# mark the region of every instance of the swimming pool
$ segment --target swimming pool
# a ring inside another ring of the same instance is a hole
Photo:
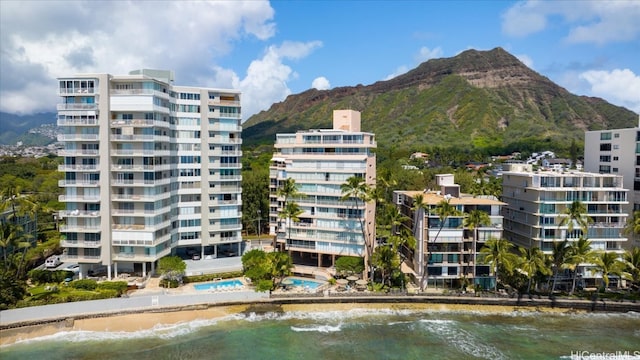
[[[326,282],[317,280],[309,279],[305,279],[289,277],[288,280],[292,281],[291,285],[294,286],[302,287],[306,288],[315,289],[324,284]]]
[[[194,286],[195,290],[201,291],[212,290],[216,291],[217,290],[228,290],[241,288],[244,284],[239,280],[233,279],[231,280],[225,280],[217,281],[212,283],[196,284]]]

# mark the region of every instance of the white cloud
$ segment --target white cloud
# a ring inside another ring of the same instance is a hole
[[[210,79],[213,72],[216,79],[234,83],[232,76],[215,65],[216,61],[229,54],[235,44],[249,37],[263,41],[275,35],[274,11],[267,1],[188,1],[160,2],[150,1],[136,2],[114,1],[55,1],[39,2],[0,1],[0,105],[0,111],[23,113],[52,110],[57,100],[55,93],[55,77],[91,72],[118,74],[126,74],[131,70],[143,68],[158,68],[175,70],[178,84],[202,86],[224,87]],[[294,59],[306,56],[310,50],[295,44],[290,49],[283,44],[285,58]]]
[[[572,43],[588,43],[603,44],[613,42],[631,41],[637,38],[640,34],[640,1],[583,1],[579,2],[561,1],[540,1],[530,0],[515,4],[502,15],[502,30],[507,36],[522,37],[545,30],[549,25],[550,20],[556,21],[555,16],[563,20],[559,23],[569,27],[565,40]]]
[[[515,55],[515,57],[528,67],[532,69],[533,69],[533,59],[529,56],[525,54],[518,54],[520,55]]]
[[[331,86],[329,80],[325,77],[321,76],[316,78],[312,81],[312,88],[314,88],[318,90],[327,90],[331,88]]]
[[[630,69],[615,69],[611,71],[595,70],[586,71],[580,74],[579,78],[588,82],[591,88],[591,94],[602,97],[613,103],[626,107],[640,114],[640,76],[635,74]]]
[[[416,57],[416,62],[420,63],[424,62],[430,59],[442,57],[443,53],[442,49],[441,47],[437,47],[433,49],[429,49],[428,47],[421,47],[418,54]]]
[[[323,44],[318,41],[308,42],[308,43],[286,42],[280,46],[270,46],[261,59],[254,60],[249,66],[246,77],[235,84],[233,88],[238,88],[242,91],[243,101],[243,119],[246,120],[249,116],[262,110],[266,110],[272,103],[284,100],[291,92],[286,82],[297,77],[297,74],[288,66],[283,63],[283,60],[290,59],[296,59],[306,56],[313,50]]]

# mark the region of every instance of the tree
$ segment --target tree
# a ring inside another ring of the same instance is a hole
[[[546,266],[545,257],[544,253],[540,249],[536,247],[526,248],[518,247],[521,255],[521,260],[519,264],[520,269],[526,274],[528,281],[527,289],[527,293],[530,294],[532,284],[532,280],[536,275],[537,273],[541,273],[545,275],[549,275],[551,273],[550,269]]]
[[[391,273],[400,266],[400,260],[397,252],[393,250],[391,246],[387,245],[377,246],[372,255],[371,261],[374,267],[380,270],[381,274],[381,283],[390,285],[390,281],[386,281],[390,278]]]
[[[568,261],[571,267],[573,272],[572,281],[572,286],[570,294],[574,293],[576,284],[576,280],[579,266],[585,263],[589,263],[593,261],[594,253],[591,248],[591,242],[586,239],[585,237],[581,236],[577,241],[573,242],[569,245],[568,254]]]
[[[287,202],[283,210],[279,215],[280,218],[287,219],[288,223],[287,229],[288,233],[288,239],[289,243],[291,239],[291,222],[299,222],[300,220],[298,216],[304,212],[296,202]]]
[[[595,268],[602,274],[604,285],[604,292],[608,289],[611,275],[621,276],[624,269],[624,263],[619,260],[618,254],[609,252],[600,252],[594,259]]]
[[[157,270],[163,279],[170,281],[180,282],[185,273],[186,268],[186,264],[183,259],[178,256],[166,256],[158,260],[158,265]]]
[[[242,177],[242,204],[243,228],[252,233],[258,233],[257,226],[268,223],[265,217],[269,214],[268,199],[269,184],[268,177],[268,171],[261,169],[252,169],[252,171],[244,171]],[[260,222],[256,221],[260,217]]]
[[[245,276],[249,277],[256,287],[256,291],[269,291],[274,289],[276,285],[276,280],[279,285],[283,278],[291,274],[291,270],[293,266],[290,256],[284,252],[276,252],[266,253],[260,249],[254,249],[249,251],[242,256],[242,260]]]
[[[510,272],[515,260],[515,255],[511,251],[513,244],[505,239],[488,239],[485,243],[480,252],[483,254],[483,262],[490,265],[496,278],[494,286],[494,291],[497,291],[498,273],[499,268],[502,268]]]
[[[473,278],[476,279],[476,270],[477,252],[478,228],[482,226],[487,226],[491,224],[491,221],[489,215],[485,211],[474,209],[464,218],[463,222],[463,226],[473,231],[473,242],[472,246],[473,250]]]
[[[631,280],[633,284],[637,286],[640,293],[640,248],[636,247],[632,249],[625,251],[624,255],[626,276]]]
[[[287,206],[289,202],[290,198],[295,197],[299,195],[295,181],[293,178],[287,178],[282,182],[280,187],[277,191],[277,196],[283,198],[283,202],[282,209],[278,217],[281,219],[287,219],[288,217],[284,214],[287,210]],[[274,249],[277,249],[277,243],[274,243]],[[292,206],[289,210],[293,210]]]
[[[365,222],[365,204],[371,200],[372,190],[361,176],[352,176],[347,178],[345,183],[341,184],[342,201],[354,201],[354,206],[356,210],[361,208],[360,202],[362,202],[363,209],[360,213],[359,220],[366,252],[367,256],[367,259],[371,259],[373,253],[373,249],[375,245],[374,241],[370,239],[367,233],[367,228]],[[373,269],[371,266],[370,271],[373,277]]]
[[[623,233],[628,236],[635,236],[640,235],[640,211],[635,211],[627,222],[624,229]]]
[[[555,292],[556,282],[557,284],[557,279],[560,269],[567,263],[569,246],[568,240],[564,239],[566,240],[553,242],[553,246],[551,258],[551,264],[553,272],[553,284],[551,289],[551,293]]]
[[[364,263],[363,258],[359,257],[349,256],[342,256],[335,260],[335,267],[337,272],[341,274],[349,275],[356,274],[361,274],[364,270]]]
[[[3,260],[3,264],[6,272],[11,265],[9,261],[8,254],[11,248],[12,253],[18,242],[18,237],[21,230],[19,227],[8,222],[2,222],[0,225],[0,247],[2,248]]]
[[[567,231],[565,234],[565,239],[569,238],[569,233],[573,232],[576,223],[582,231],[584,236],[586,236],[588,226],[593,220],[587,216],[587,208],[582,202],[578,201],[573,201],[568,207],[564,209],[558,227],[567,226]]]

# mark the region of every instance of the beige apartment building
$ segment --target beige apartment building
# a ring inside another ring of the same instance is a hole
[[[57,124],[62,130],[59,140],[65,145],[59,154],[65,160],[58,170],[65,174],[59,185],[65,190],[60,200],[67,207],[59,213],[64,222],[60,229],[63,235],[64,260],[79,263],[82,277],[95,268],[106,268],[108,277],[117,276],[119,272],[136,272],[145,276],[154,269],[157,259],[170,254],[188,253],[194,257],[217,256],[220,251],[239,254],[241,242],[241,111],[239,91],[173,85],[175,75],[170,71],[144,69],[120,76],[105,74],[85,74],[59,78],[58,95],[62,98],[58,107]]]
[[[365,203],[354,198],[343,201],[341,186],[352,176],[361,177],[368,186],[375,186],[376,168],[376,157],[373,151],[376,147],[374,134],[361,131],[361,112],[350,110],[334,110],[333,115],[333,128],[307,130],[294,133],[276,135],[275,149],[270,168],[270,209],[269,218],[270,234],[276,237],[278,247],[292,255],[295,264],[317,267],[331,267],[339,256],[367,257],[367,244],[372,247],[375,237],[375,204],[371,202]],[[284,181],[289,178],[294,179],[300,196],[290,200],[297,202],[303,211],[297,222],[290,222],[279,217],[284,205],[284,198],[277,195],[278,191]]]

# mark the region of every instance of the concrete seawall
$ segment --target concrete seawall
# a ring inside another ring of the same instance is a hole
[[[485,305],[511,307],[515,310],[522,308],[534,309],[541,308],[547,308],[564,309],[568,311],[607,312],[640,312],[640,302],[601,300],[590,301],[586,300],[535,298],[502,298],[480,297],[450,296],[368,296],[292,297],[256,297],[250,298],[246,296],[235,299],[231,297],[213,300],[209,299],[191,299],[191,304],[179,304],[175,301],[162,306],[151,306],[105,310],[96,310],[77,313],[69,313],[35,319],[25,319],[21,320],[17,318],[8,321],[4,316],[6,311],[0,312],[0,318],[4,318],[0,324],[0,330],[5,330],[31,326],[57,324],[64,327],[72,327],[75,320],[139,313],[168,312],[186,311],[220,306],[241,305],[253,306],[270,304],[275,306],[280,305],[346,304],[432,304],[481,306]]]

